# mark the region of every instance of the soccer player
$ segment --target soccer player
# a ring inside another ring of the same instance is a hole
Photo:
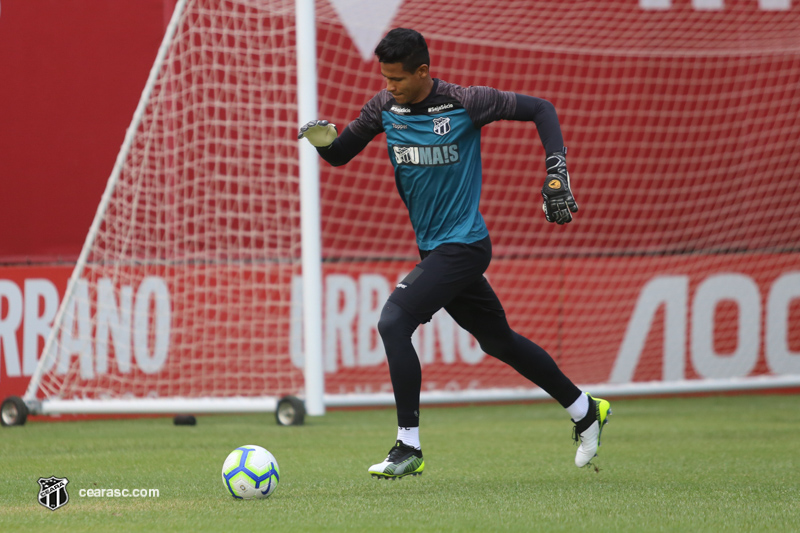
[[[546,351],[511,329],[500,301],[483,275],[490,262],[492,249],[489,235],[479,208],[482,177],[480,145],[481,127],[499,119],[534,122],[545,151],[546,176],[542,192],[545,219],[558,224],[569,223],[579,208],[572,194],[566,164],[566,150],[554,106],[546,100],[487,87],[462,87],[431,77],[429,52],[422,34],[410,29],[395,28],[386,35],[374,50],[387,86],[365,104],[360,113],[339,135],[336,126],[325,120],[314,120],[300,127],[298,136],[313,144],[322,158],[334,166],[345,165],[377,135],[385,132],[398,191],[408,210],[422,261],[396,286],[383,309],[377,326],[385,348],[397,409],[398,437],[385,460],[367,469],[376,478],[395,478],[423,473],[424,464],[419,435],[419,415],[421,367],[410,337],[418,326],[443,307],[460,326],[472,334],[486,353],[502,361],[547,392],[567,410],[575,426],[573,437],[580,444],[574,461],[579,468],[589,464],[599,448],[601,432],[611,413],[609,402],[582,392],[566,377]]]

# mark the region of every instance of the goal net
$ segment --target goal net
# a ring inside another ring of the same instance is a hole
[[[545,156],[532,123],[498,122],[483,129],[484,184],[481,208],[492,235],[494,258],[487,275],[503,302],[512,328],[543,346],[575,383],[618,394],[800,385],[800,120],[800,8],[790,2],[729,0],[725,2],[629,1],[567,3],[551,1],[388,2],[354,20],[346,1],[316,2],[320,116],[343,128],[384,84],[370,50],[388,27],[413,27],[427,36],[434,76],[461,85],[486,85],[548,99],[556,105],[569,151],[568,162],[580,211],[571,225],[548,225],[540,210]],[[295,5],[289,0],[188,0],[165,44],[114,174],[26,398],[52,401],[171,398],[253,398],[303,394],[302,287],[299,177]],[[383,301],[418,259],[407,214],[395,188],[384,135],[377,138],[352,162],[341,168],[322,167],[320,182],[323,294],[322,352],[327,404],[391,403],[391,384],[376,324]],[[546,397],[540,390],[485,353],[442,311],[413,338],[422,364],[424,401]],[[379,26],[369,18],[379,12],[386,16]]]
[[[300,275],[301,246],[296,93],[295,15],[293,2],[192,0],[178,3],[173,20],[105,194],[69,290],[27,394],[54,400],[117,400],[193,398],[278,397],[303,391],[303,370],[286,356],[290,352],[292,279]]]

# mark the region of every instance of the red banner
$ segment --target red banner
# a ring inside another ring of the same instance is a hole
[[[571,379],[578,383],[617,383],[793,374],[800,374],[800,255],[739,255],[621,259],[495,260],[487,273],[505,305],[512,327],[548,350]],[[100,277],[96,284],[79,283],[75,303],[68,307],[69,328],[59,336],[60,350],[50,372],[57,378],[71,368],[73,390],[95,393],[176,396],[285,394],[302,385],[301,282],[287,267],[273,267],[260,273],[229,267],[190,268],[128,273],[124,284]],[[327,393],[391,391],[383,347],[376,328],[382,304],[414,262],[363,262],[329,265],[325,267],[323,343]],[[69,268],[7,268],[0,270],[0,397],[24,392],[66,286]],[[424,390],[454,390],[530,386],[523,378],[486,354],[442,311],[416,332],[414,340],[423,368]],[[529,282],[558,272],[562,283],[556,290]]]

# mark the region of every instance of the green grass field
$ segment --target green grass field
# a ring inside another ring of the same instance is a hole
[[[477,531],[800,531],[800,398],[791,394],[664,399],[619,399],[612,401],[614,414],[605,431],[599,458],[594,459],[601,471],[575,468],[570,422],[564,411],[554,403],[424,408],[421,434],[426,463],[425,475],[389,482],[368,477],[366,468],[384,457],[396,435],[393,409],[332,411],[299,427],[277,427],[272,415],[204,416],[195,427],[175,427],[170,418],[41,423],[0,430],[0,531]],[[236,501],[226,494],[220,478],[221,464],[230,451],[242,444],[259,444],[272,451],[280,464],[281,480],[277,491],[266,501]],[[38,504],[38,477],[68,477],[69,503],[54,512]],[[159,498],[80,498],[81,488],[159,488]]]

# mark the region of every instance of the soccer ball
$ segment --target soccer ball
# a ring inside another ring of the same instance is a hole
[[[227,456],[222,468],[222,481],[227,491],[236,499],[264,499],[274,492],[279,482],[279,466],[273,455],[265,448],[255,445],[246,445],[237,448]]]

